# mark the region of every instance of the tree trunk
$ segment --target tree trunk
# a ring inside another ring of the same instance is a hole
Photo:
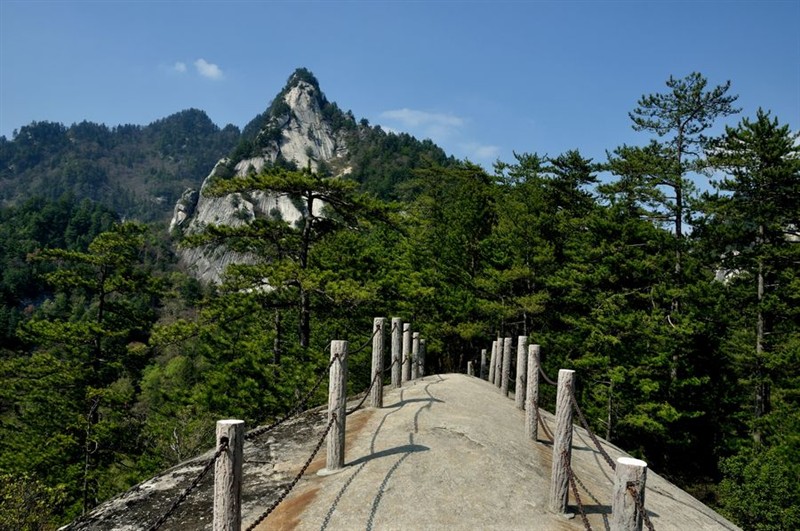
[[[768,412],[769,404],[769,384],[764,380],[763,367],[763,358],[764,348],[763,344],[765,329],[764,316],[762,310],[762,306],[765,290],[763,264],[763,259],[759,256],[757,268],[757,311],[756,334],[756,381],[755,394],[754,415],[756,422]],[[762,435],[760,427],[756,424],[753,431],[753,439],[756,444],[762,443]],[[757,244],[760,249],[763,242],[764,228],[761,224],[758,229],[758,237]]]
[[[275,338],[273,344],[273,362],[276,366],[280,364],[281,356],[281,335],[282,331],[281,326],[281,319],[280,312],[277,308],[275,311],[274,324],[275,322]]]
[[[308,349],[310,342],[310,298],[308,292],[302,288],[300,290],[300,304],[299,327],[299,340],[301,348]]]

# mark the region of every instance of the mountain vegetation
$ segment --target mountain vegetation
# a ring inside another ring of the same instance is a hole
[[[220,418],[243,418],[251,427],[287,412],[327,364],[326,344],[332,339],[367,342],[373,316],[403,316],[428,337],[428,371],[462,371],[494,337],[526,335],[542,346],[544,370],[553,375],[560,367],[577,369],[578,399],[594,430],[747,529],[800,529],[800,251],[800,146],[797,135],[764,109],[729,126],[717,137],[705,137],[714,122],[735,112],[729,84],[709,88],[700,73],[668,81],[666,93],[643,97],[631,117],[634,128],[653,135],[640,146],[610,147],[608,161],[590,161],[576,149],[550,156],[534,152],[519,153],[489,170],[445,156],[437,146],[359,122],[330,103],[323,107],[347,138],[352,173],[330,178],[323,164],[317,171],[277,164],[251,174],[217,179],[206,188],[212,196],[262,189],[289,196],[303,215],[291,224],[276,211],[234,226],[212,225],[172,241],[164,226],[123,220],[118,204],[66,187],[67,195],[23,199],[18,187],[15,204],[0,211],[0,296],[0,529],[53,529],[130,486],[213,445],[213,423]],[[36,123],[54,144],[38,149],[24,127],[11,142],[2,138],[5,191],[23,174],[33,182],[61,179],[39,164],[47,159],[53,169],[75,149],[68,128]],[[252,263],[231,265],[219,285],[199,283],[176,258],[175,246],[220,245],[257,257]],[[243,158],[251,154],[281,107],[277,103],[220,152]],[[369,353],[362,350],[349,359],[349,393],[358,393],[369,384]],[[543,407],[552,408],[555,397],[543,388]],[[113,139],[118,132],[99,128],[98,137]],[[309,72],[300,70],[294,76],[317,83]]]
[[[107,205],[124,218],[132,218],[144,221],[162,221],[168,219],[177,200],[185,189],[198,185],[221,156],[231,150],[238,141],[241,132],[231,124],[220,130],[203,111],[189,109],[144,126],[122,125],[111,128],[86,121],[66,127],[62,124],[50,122],[34,122],[15,131],[11,140],[0,136],[0,200],[5,205],[14,205],[33,196],[57,201],[65,193]]]

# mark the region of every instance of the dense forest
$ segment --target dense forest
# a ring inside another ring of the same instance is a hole
[[[15,205],[31,197],[38,196],[55,201],[65,194],[72,194],[80,198],[88,198],[114,209],[120,216],[145,221],[162,221],[169,218],[176,201],[187,188],[197,186],[221,156],[231,150],[239,142],[240,130],[231,124],[220,130],[203,111],[189,109],[144,126],[122,125],[111,128],[86,121],[68,126],[51,122],[34,122],[15,131],[12,140],[0,135],[0,204]]]
[[[346,180],[280,166],[246,177],[217,180],[206,193],[220,195],[257,188],[289,195],[304,207],[301,222],[291,226],[276,215],[234,228],[209,226],[203,233],[171,241],[163,225],[124,221],[101,202],[64,197],[30,199],[0,212],[0,295],[0,529],[53,529],[129,486],[212,446],[215,420],[242,417],[251,427],[285,413],[326,364],[325,346],[330,339],[367,340],[374,316],[402,316],[428,337],[428,371],[460,371],[498,336],[527,335],[541,346],[545,371],[576,368],[579,400],[594,430],[748,530],[800,529],[800,146],[797,135],[766,109],[741,117],[729,84],[711,87],[700,73],[668,80],[664,93],[643,96],[629,113],[641,145],[610,147],[606,161],[589,161],[576,149],[555,156],[526,151],[487,170],[467,161],[422,156],[439,148],[362,125],[352,131],[374,140],[360,149],[361,172]],[[255,263],[230,267],[221,286],[202,285],[187,275],[174,257],[175,246],[207,245],[216,241],[259,257]],[[368,386],[369,352],[351,358],[350,393]],[[253,146],[246,127],[238,149],[241,154]],[[730,124],[717,136],[710,135],[723,120]],[[555,397],[545,394],[543,407],[551,408]]]

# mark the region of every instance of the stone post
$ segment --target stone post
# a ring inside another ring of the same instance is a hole
[[[535,441],[538,439],[538,425],[537,420],[539,412],[538,409],[539,379],[540,345],[529,345],[528,350],[527,373],[525,405],[526,413],[526,433],[529,438]]]
[[[511,367],[512,339],[512,337],[504,338],[503,351],[503,359],[501,383],[501,392],[503,396],[507,397],[509,393],[509,388]]]
[[[486,380],[487,376],[487,350],[482,348],[481,352],[480,373],[480,379]]]
[[[497,339],[497,352],[495,372],[495,383],[496,387],[500,388],[502,384],[502,374],[503,360],[504,342],[503,338],[499,337]]]
[[[402,363],[402,382],[405,383],[411,379],[411,361],[412,339],[412,335],[410,323],[404,323],[403,328]]]
[[[467,362],[467,375],[470,376],[474,377],[474,369],[473,360],[472,362],[471,360]]]
[[[642,508],[644,508],[644,502],[647,466],[646,462],[637,459],[626,457],[621,457],[616,460],[614,487],[612,499],[611,529],[622,531],[642,531],[643,515],[639,510],[635,499],[627,487],[631,486],[641,503]]]
[[[222,444],[222,440],[227,440],[227,449],[221,453],[214,466],[213,531],[241,531],[241,494],[243,451],[243,446],[245,433],[243,420],[221,420],[216,423],[216,433],[217,447]]]
[[[346,418],[346,389],[348,341],[334,340],[331,344],[331,360],[338,356],[338,359],[331,364],[329,379],[328,421],[331,422],[332,416],[336,416],[327,437],[327,462],[326,467],[327,471],[334,471],[340,469],[344,466]]]
[[[556,406],[556,424],[554,434],[550,492],[550,509],[556,513],[565,513],[567,508],[569,483],[567,468],[571,463],[571,449],[573,430],[573,411],[571,399],[574,371],[572,370],[560,369],[558,377],[558,384]]]
[[[411,366],[411,379],[416,380],[419,376],[419,363],[420,341],[420,332],[413,332],[412,337],[412,343]]]
[[[516,379],[515,386],[515,404],[518,409],[523,410],[525,406],[527,367],[527,352],[528,340],[527,336],[518,336],[517,353]]]
[[[497,341],[493,341],[491,348],[491,354],[489,368],[489,382],[494,385],[495,382],[495,369],[496,365],[497,345]]]
[[[420,355],[418,373],[420,378],[425,376],[425,368],[426,346],[426,341],[423,337],[420,340]]]
[[[392,365],[392,384],[393,388],[399,388],[401,384],[402,356],[402,319],[395,316],[392,320],[391,347]]]
[[[383,382],[385,333],[386,318],[375,318],[373,328],[372,355],[372,385],[370,398],[371,406],[375,408],[383,408]]]

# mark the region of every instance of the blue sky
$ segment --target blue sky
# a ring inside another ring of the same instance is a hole
[[[512,161],[514,151],[556,155],[574,147],[598,161],[619,144],[645,144],[650,138],[631,129],[628,113],[643,94],[663,91],[669,75],[681,77],[698,70],[714,85],[730,80],[744,112],[726,122],[733,125],[743,116],[753,116],[760,105],[796,130],[800,129],[800,1],[650,1],[368,2],[300,2],[72,1],[0,0],[0,134],[10,138],[14,130],[37,119],[70,124],[86,119],[111,126],[126,123],[145,124],[190,107],[202,109],[221,127],[230,122],[240,127],[265,109],[296,67],[306,67],[316,75],[327,98],[371,123],[433,140],[451,154],[490,167],[494,160]]]

